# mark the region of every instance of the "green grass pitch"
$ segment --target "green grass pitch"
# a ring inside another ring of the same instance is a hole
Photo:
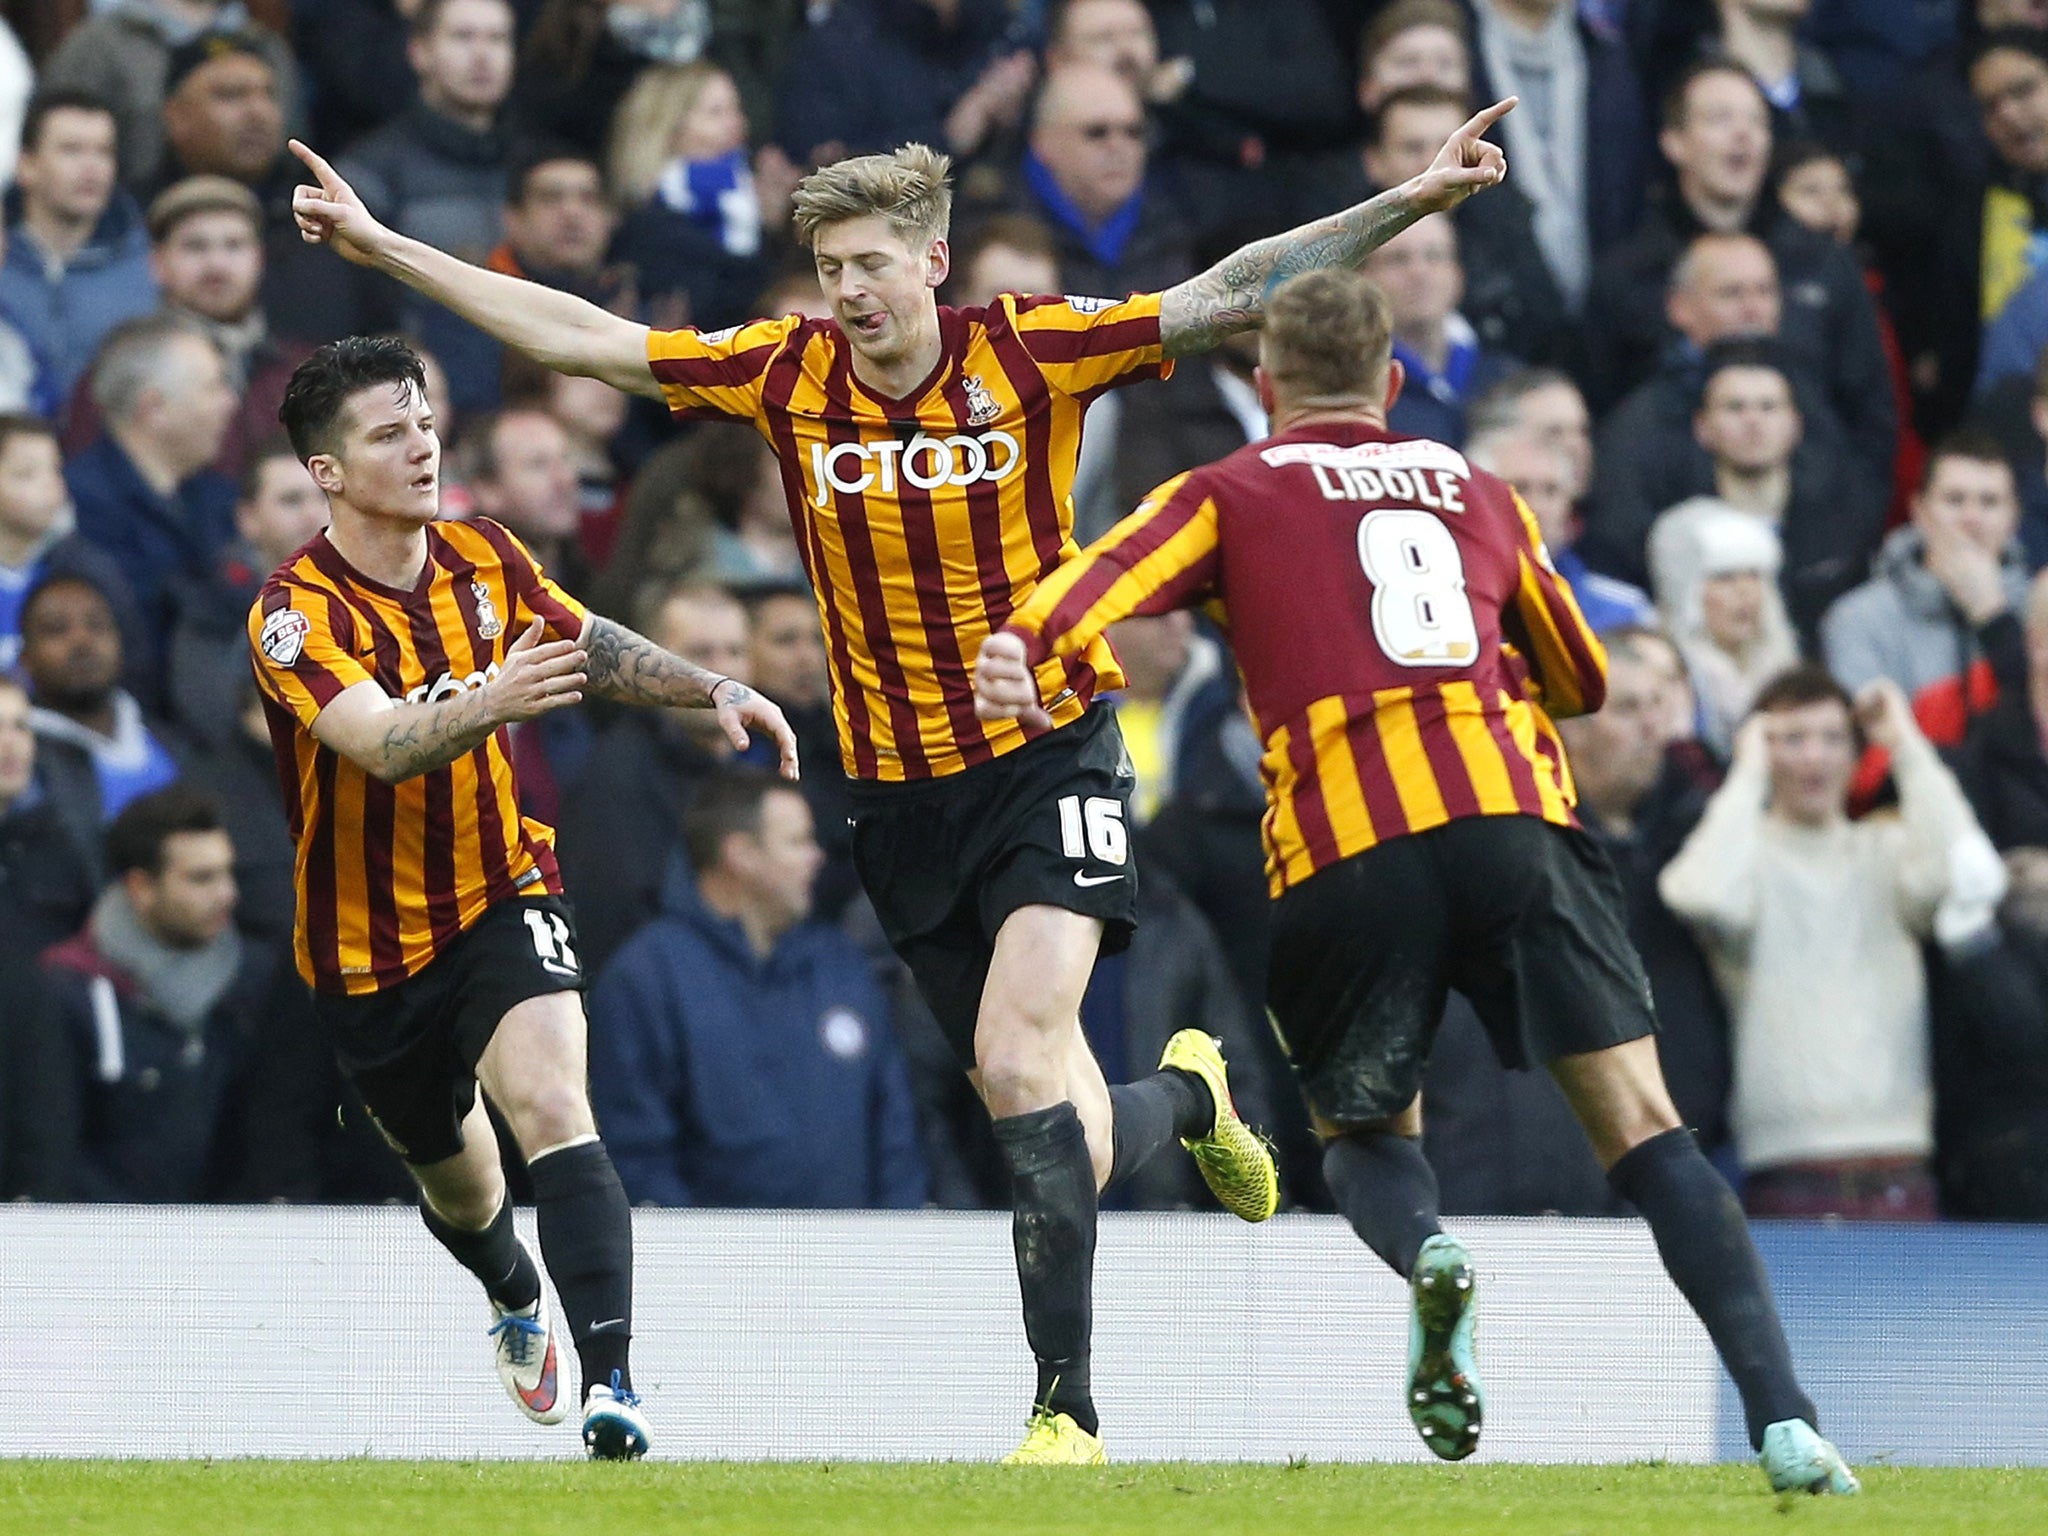
[[[36,1536],[85,1531],[120,1536],[556,1536],[669,1536],[716,1532],[723,1536],[924,1536],[928,1533],[999,1536],[1287,1536],[1316,1532],[1546,1536],[1730,1536],[1848,1531],[1903,1536],[2048,1532],[2048,1471],[1864,1468],[1865,1495],[1852,1501],[1772,1496],[1753,1467],[1737,1466],[1126,1465],[1097,1469],[1006,1469],[990,1465],[660,1463],[632,1465],[371,1462],[11,1462],[0,1463],[0,1531]]]

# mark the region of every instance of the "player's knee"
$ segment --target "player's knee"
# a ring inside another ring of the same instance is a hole
[[[530,1157],[536,1150],[560,1144],[592,1133],[596,1127],[586,1092],[581,1084],[566,1081],[535,1084],[502,1108],[523,1151]]]
[[[1684,1124],[1667,1096],[1658,1095],[1645,1097],[1628,1105],[1615,1130],[1625,1152],[1657,1136],[1679,1128]]]
[[[1610,1167],[1635,1148],[1657,1136],[1679,1128],[1683,1123],[1666,1095],[1621,1095],[1602,1105],[1598,1115],[1585,1127],[1602,1167]]]
[[[489,1226],[505,1202],[506,1191],[502,1178],[494,1174],[457,1184],[446,1180],[437,1181],[433,1188],[423,1188],[428,1203],[435,1215],[449,1225],[466,1232],[480,1232]]]
[[[1043,1108],[1067,1098],[1063,1059],[1033,1032],[1005,1037],[986,1042],[979,1058],[978,1073],[982,1098],[993,1116],[1001,1118]]]

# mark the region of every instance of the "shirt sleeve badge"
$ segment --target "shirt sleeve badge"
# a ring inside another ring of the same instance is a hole
[[[260,633],[259,646],[264,656],[276,666],[288,668],[294,664],[302,652],[305,640],[310,631],[310,622],[304,613],[295,609],[281,609],[267,615]]]

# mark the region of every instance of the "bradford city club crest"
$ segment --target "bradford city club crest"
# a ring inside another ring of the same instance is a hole
[[[495,639],[501,634],[503,626],[492,602],[488,585],[479,581],[472,581],[471,588],[476,604],[477,633],[480,639],[487,640]]]
[[[968,425],[981,426],[995,420],[1001,413],[1001,404],[986,387],[978,374],[964,379],[964,391],[969,410]]]

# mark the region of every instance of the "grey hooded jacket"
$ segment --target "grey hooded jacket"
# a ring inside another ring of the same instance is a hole
[[[1894,531],[1880,548],[1871,578],[1832,604],[1821,624],[1821,639],[1825,662],[1838,681],[1852,692],[1878,676],[1891,678],[1911,697],[1967,671],[1984,652],[1979,636],[1923,562],[1924,541],[1919,529],[1908,526]],[[2008,544],[2003,563],[2004,586],[2014,612],[2024,608],[2029,576],[2021,547],[2016,539]]]

